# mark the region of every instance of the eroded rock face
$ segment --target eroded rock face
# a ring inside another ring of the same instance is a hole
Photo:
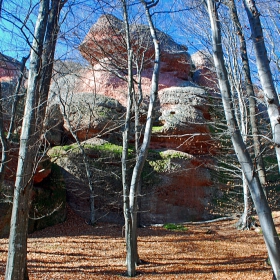
[[[118,136],[122,125],[125,109],[118,101],[112,98],[109,98],[103,95],[90,93],[86,92],[82,93],[71,94],[67,92],[61,96],[62,104],[60,104],[60,112],[65,110],[64,121],[64,129],[70,136],[71,134],[70,126],[80,141],[82,141],[97,136],[104,138],[111,139]],[[52,114],[49,114],[45,122],[49,124],[52,120]],[[56,116],[62,113],[57,112],[59,109],[57,105],[54,105],[56,109]],[[62,123],[62,119],[61,121],[58,123]]]
[[[144,214],[142,218],[144,223],[164,223],[173,222],[192,221],[204,219],[209,219],[211,216],[210,212],[212,201],[217,194],[212,182],[211,174],[207,167],[207,163],[211,162],[211,159],[198,157],[174,150],[167,150],[161,153],[162,159],[148,162],[153,166],[155,172],[157,172],[160,183],[148,187],[148,195],[143,194],[142,202],[143,212],[147,212],[150,214]]]
[[[11,143],[9,148],[8,157],[8,162],[7,167],[5,173],[5,180],[9,181],[14,183],[16,179],[16,173],[18,161],[19,148],[19,144],[17,143]],[[47,156],[43,156],[39,162],[34,175],[34,184],[39,183],[43,181],[43,179],[47,178],[51,172],[51,162],[49,157]]]
[[[203,87],[205,87],[212,91],[214,91],[218,92],[218,82],[214,65],[214,62],[211,54],[205,51],[198,51],[191,56],[192,61],[195,67],[195,70],[193,78],[194,82]]]
[[[114,72],[121,76],[125,76],[127,65],[127,55],[125,41],[124,23],[117,18],[111,15],[105,15],[100,17],[98,21],[92,27],[86,36],[83,42],[80,46],[80,50],[82,54],[94,67],[94,71],[99,71]],[[185,80],[189,80],[191,65],[191,60],[186,47],[178,44],[169,36],[157,29],[157,33],[161,46],[161,75],[159,83],[159,89],[174,85],[178,85]],[[149,27],[144,25],[131,25],[132,48],[135,52],[134,54],[139,61],[142,56],[144,56],[144,68],[143,77],[149,79],[148,84],[150,84],[153,63],[154,49],[152,39],[150,35]],[[169,76],[173,77],[172,82],[171,80]],[[143,83],[145,87],[145,81]],[[113,83],[118,86],[117,83]]]
[[[144,167],[144,174],[141,186],[141,223],[146,224],[191,221],[211,218],[210,210],[212,201],[215,197],[217,188],[213,185],[210,172],[206,164],[213,163],[210,158],[198,157],[174,150],[167,150],[163,152],[155,151],[149,154]],[[122,209],[123,201],[122,194],[121,167],[120,154],[110,153],[110,151],[100,147],[105,142],[95,141],[86,141],[87,145],[92,145],[92,149],[87,146],[86,152],[89,157],[90,166],[94,167],[93,179],[101,183],[95,184],[95,197],[96,217],[107,222],[123,222],[123,214]],[[60,151],[54,147],[49,153],[61,153],[56,162],[62,168],[65,181],[67,185],[68,203],[76,212],[87,220],[89,219],[90,211],[90,206],[89,202],[90,192],[86,175],[85,170],[80,168],[83,162],[81,153],[78,148],[65,152],[62,148]],[[98,159],[98,169],[97,166],[96,159]]]
[[[4,55],[0,53],[0,82],[16,82],[19,75],[20,67],[20,63],[14,59],[10,57]]]
[[[207,97],[205,90],[199,87],[189,86],[184,87],[172,87],[162,90],[159,96],[160,108],[161,114],[159,121],[162,126],[158,127],[156,132],[153,133],[151,141],[151,148],[158,148],[173,149],[194,155],[199,154],[211,154],[215,152],[214,144],[211,138],[209,129],[206,121],[210,119]]]

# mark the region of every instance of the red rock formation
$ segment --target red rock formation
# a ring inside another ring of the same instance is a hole
[[[10,181],[15,181],[16,177],[16,173],[18,160],[19,145],[14,143],[10,146],[9,153],[9,159],[7,168],[5,172],[5,180]],[[50,160],[48,156],[44,156],[44,157],[38,164],[36,171],[34,175],[34,182],[35,184],[41,182],[44,178],[48,177],[51,172],[51,164]]]
[[[212,57],[208,52],[204,51],[199,51],[197,52],[191,56],[191,58],[196,70],[194,73],[194,77],[193,78],[196,83],[201,86],[217,92],[219,91],[218,87],[218,83],[214,66],[213,58]]]
[[[91,28],[80,47],[81,54],[95,67],[95,71],[117,71],[119,75],[125,75],[127,64],[127,56],[123,25],[122,21],[111,15],[105,15],[100,17],[98,21]],[[179,85],[182,81],[189,79],[191,64],[190,56],[187,52],[187,48],[174,42],[173,38],[158,30],[158,36],[161,43],[161,66],[160,89],[171,86]],[[139,59],[144,55],[144,66],[143,79],[148,79],[150,85],[151,71],[154,49],[148,26],[140,25],[131,25],[132,47],[134,51],[134,56]],[[114,84],[118,84],[115,77]],[[122,86],[122,90],[126,88]]]
[[[16,82],[17,79],[19,74],[20,67],[20,63],[14,59],[11,58],[0,53],[0,82]]]
[[[205,92],[202,88],[188,86],[190,87],[172,87],[165,89],[160,93],[159,98],[161,115],[160,120],[162,127],[158,127],[155,133],[152,134],[150,147],[154,149],[160,149],[165,148],[181,151],[195,155],[202,154],[213,154],[216,152],[215,143],[211,138],[208,126],[206,122],[210,117],[208,110],[207,100],[207,96]]]

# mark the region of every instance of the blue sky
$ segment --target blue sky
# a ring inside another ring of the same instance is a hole
[[[17,0],[13,1],[4,1],[4,8],[3,17],[0,22],[0,52],[13,57],[19,60],[28,54],[30,47],[28,43],[32,42],[32,33],[34,29],[34,25],[36,20],[36,14],[38,10],[38,1],[32,0]],[[92,10],[94,1],[90,0],[82,0],[78,1],[74,0],[69,0],[68,7],[64,8],[63,17],[67,12],[67,17],[61,28],[61,38],[57,47],[57,58],[65,59],[77,57],[77,52],[73,52],[78,46],[92,25],[103,12],[112,13],[121,18],[121,12],[117,12],[109,8],[105,9],[98,9]],[[161,0],[156,8],[157,14],[154,15],[155,26],[170,35],[179,43],[187,44],[184,38],[174,35],[178,34],[178,28],[174,23],[174,14],[163,13],[171,10],[175,8],[173,1],[167,0]],[[131,13],[134,18],[139,8],[139,4],[137,9],[136,5]],[[30,13],[30,16],[26,22],[26,26],[24,26],[25,15]],[[143,10],[138,14],[142,19],[144,14]]]

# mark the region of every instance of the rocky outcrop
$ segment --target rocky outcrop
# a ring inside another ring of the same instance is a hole
[[[141,186],[141,207],[140,212],[142,225],[143,224],[191,221],[206,219],[212,217],[210,213],[211,204],[217,194],[217,188],[213,185],[210,171],[207,167],[208,163],[214,164],[210,158],[197,157],[183,152],[173,150],[155,151],[150,152],[143,171],[143,178]],[[121,147],[113,146],[107,142],[102,142],[97,141],[86,141],[85,146],[85,150],[89,158],[93,176],[93,180],[97,182],[94,187],[96,214],[97,219],[109,222],[123,222],[123,216],[122,207],[123,203],[121,175]],[[87,176],[84,169],[80,168],[83,164],[82,154],[76,145],[72,145],[66,149],[55,147],[49,151],[49,156],[54,156],[57,164],[62,168],[67,188],[67,194],[68,202],[73,209],[86,220],[89,220],[90,206],[89,201],[90,193]]]
[[[16,82],[20,72],[20,66],[21,66],[20,62],[8,56],[4,55],[0,53],[0,82]]]
[[[111,139],[119,137],[119,133],[122,126],[125,109],[117,100],[99,94],[87,93],[89,92],[83,93],[71,94],[68,92],[60,95],[60,106],[57,104],[53,105],[49,114],[47,115],[46,122],[47,127],[50,127],[50,138],[46,134],[47,140],[51,142],[53,138],[57,138],[57,141],[61,140],[63,134],[70,138],[72,137],[71,130],[78,138],[81,141],[97,136],[102,138]],[[57,124],[57,128],[51,126],[53,120]],[[52,116],[58,116],[54,119]],[[63,120],[61,117],[63,113]],[[63,122],[63,129],[61,126]]]
[[[4,179],[9,182],[10,182],[14,183],[16,179],[16,174],[18,159],[19,148],[19,144],[14,142],[12,144],[11,142],[8,152],[8,161]],[[49,157],[45,155],[40,159],[34,175],[34,184],[39,183],[48,176],[51,172],[51,162]]]
[[[98,20],[91,28],[80,46],[80,50],[82,54],[92,65],[99,64],[103,65],[103,69],[109,70],[111,69],[120,72],[126,73],[127,63],[127,59],[125,39],[125,27],[124,22],[112,15],[103,15]],[[176,43],[171,37],[157,29],[157,34],[161,47],[161,72],[172,72],[178,79],[188,80],[191,66],[190,56],[187,51],[187,47]],[[144,69],[151,68],[154,54],[154,49],[149,27],[145,25],[133,24],[130,27],[132,42],[132,48],[134,52],[135,59],[140,61],[143,55],[144,61]]]
[[[205,51],[202,50],[195,53],[191,56],[192,63],[194,64],[195,69],[193,77],[194,82],[198,84],[200,86],[207,88],[208,90],[218,92],[218,82],[214,65],[213,57],[212,56],[209,52]]]
[[[208,103],[208,97],[205,90],[192,84],[188,86],[182,87],[171,87],[163,90],[159,95],[161,116],[160,115],[159,122],[160,126],[154,127],[151,143],[151,148],[156,149],[174,149],[195,155],[200,154],[211,154],[215,153],[215,144],[211,138],[210,132],[207,123],[210,118]]]
[[[218,196],[217,189],[213,184],[210,171],[207,167],[207,163],[213,163],[213,159],[198,157],[185,153],[174,150],[166,150],[159,153],[160,157],[148,160],[150,167],[152,167],[156,177],[157,178],[152,185],[143,185],[142,190],[147,193],[142,193],[142,211],[145,213],[142,218],[143,223],[164,223],[175,222],[192,221],[208,219],[213,216],[210,214],[214,199]]]

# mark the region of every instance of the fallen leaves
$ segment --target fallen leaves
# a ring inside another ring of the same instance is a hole
[[[138,242],[140,258],[144,261],[137,269],[138,273],[136,279],[220,279],[241,280],[260,279],[264,280],[272,278],[271,268],[266,263],[267,254],[262,235],[254,231],[238,231],[233,227],[234,221],[223,221],[215,223],[198,225],[188,225],[188,231],[177,231],[154,227],[143,228],[139,229],[139,237]],[[122,226],[101,223],[94,227],[88,225],[70,209],[66,222],[35,233],[29,236],[28,243],[28,265],[30,280],[57,279],[73,280],[86,279],[127,279],[124,275],[126,270],[125,263],[125,244],[122,235]],[[8,243],[8,239],[0,239],[0,280],[4,279],[4,274]],[[273,213],[276,223],[280,221],[279,213]]]

